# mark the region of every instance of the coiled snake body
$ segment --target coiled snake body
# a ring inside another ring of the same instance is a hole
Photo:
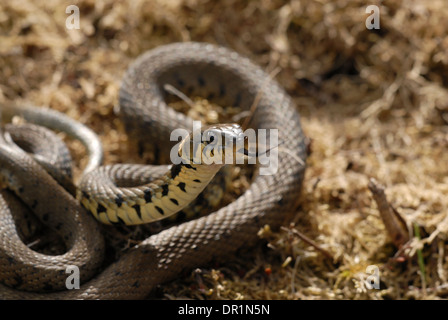
[[[250,124],[253,128],[278,129],[278,142],[287,152],[278,152],[278,171],[271,175],[257,175],[247,191],[234,202],[207,216],[172,227],[150,237],[128,250],[126,254],[95,276],[103,258],[103,240],[96,221],[82,209],[78,202],[58,185],[53,178],[25,153],[2,137],[0,143],[0,179],[14,191],[43,222],[62,234],[68,249],[64,255],[47,256],[33,252],[21,242],[9,211],[16,207],[16,201],[10,193],[4,191],[0,200],[0,282],[0,298],[123,299],[143,298],[157,285],[177,277],[183,270],[203,265],[213,260],[221,260],[231,257],[240,248],[252,245],[257,239],[257,231],[268,223],[273,229],[284,223],[285,214],[295,208],[304,175],[306,154],[305,139],[301,129],[299,116],[291,99],[281,87],[264,72],[247,59],[228,49],[200,43],[178,43],[159,47],[144,54],[133,63],[125,74],[120,92],[120,116],[131,135],[153,142],[161,153],[169,153],[172,146],[168,141],[172,130],[181,128],[189,130],[193,127],[193,120],[167,106],[164,86],[168,84],[187,94],[200,95],[224,106],[231,105],[253,110]],[[67,264],[80,267],[81,281],[89,279],[79,289],[67,290],[65,286]],[[125,173],[131,176],[145,168],[141,166],[120,165],[102,170]],[[77,133],[74,127],[72,134],[84,140],[89,150],[97,148],[88,133]],[[97,155],[89,164],[93,170],[101,155]],[[97,214],[109,215],[95,202]],[[80,195],[85,206],[91,206],[86,199],[90,195]],[[161,192],[169,195],[171,191],[162,187]],[[50,293],[28,291],[46,291],[59,290]],[[258,105],[250,109],[255,100]]]

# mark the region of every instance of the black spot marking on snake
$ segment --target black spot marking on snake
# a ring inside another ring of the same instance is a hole
[[[235,100],[233,104],[235,106],[240,106],[240,105],[242,98],[241,93],[238,93],[235,98]]]
[[[171,174],[171,178],[173,179],[178,176],[181,170],[181,165],[177,164],[179,165],[173,165],[170,170]]]
[[[10,257],[8,257],[7,260],[10,264],[15,264],[16,262],[14,258]]]
[[[115,199],[115,203],[116,203],[118,207],[122,207],[120,206],[122,205],[124,201],[122,195],[120,194],[119,193]]]
[[[184,192],[186,192],[185,186],[187,185],[183,182],[180,182],[178,185],[179,188]]]
[[[169,188],[168,184],[164,184],[163,186],[162,184],[162,196],[166,196],[168,194]]]
[[[118,222],[117,223],[122,225],[126,225],[125,221],[121,218],[122,217],[117,216]]]
[[[23,283],[23,278],[21,276],[17,275],[14,276],[15,283],[14,287],[20,287]]]
[[[157,206],[155,206],[155,207],[160,214],[163,215],[164,215],[164,213],[163,209]]]
[[[197,79],[198,83],[200,87],[204,87],[205,85],[205,81],[203,77],[201,76],[200,75]]]
[[[64,235],[63,238],[65,241],[69,241],[69,239],[73,238],[73,234],[74,233],[70,232],[69,233]]]
[[[37,207],[38,203],[38,201],[36,200],[34,200],[31,206],[32,211],[33,210]]]
[[[194,179],[193,181],[198,183],[202,182],[198,179]]]
[[[226,89],[224,84],[220,84],[219,91],[219,97],[223,97],[226,93]]]
[[[183,87],[185,86],[185,84],[184,80],[183,80],[179,77],[176,75],[176,82],[178,86]]]
[[[139,281],[138,280],[136,281],[132,284],[133,287],[138,288],[140,287]]]
[[[18,190],[19,193],[23,193],[24,189],[23,187],[19,187]]]
[[[170,201],[174,203],[175,205],[179,205],[178,201],[176,199],[170,198]]]
[[[103,212],[106,212],[107,211],[106,206],[105,208],[102,204],[98,203],[97,210],[97,214],[99,214]]]
[[[206,98],[207,98],[208,101],[210,101],[214,99],[215,95],[212,91],[211,93],[208,94]]]
[[[43,290],[46,291],[53,291],[53,286],[49,283],[48,282],[43,286]]]
[[[108,217],[108,221],[113,225],[118,228],[122,226],[123,224],[122,222],[118,221],[111,221]],[[119,218],[118,216],[117,218]]]
[[[57,224],[55,228],[57,230],[61,230],[61,229],[63,225],[63,223],[61,222]]]
[[[145,150],[144,144],[142,141],[138,143],[137,150],[138,155],[142,157]],[[130,130],[134,129],[130,126],[127,126],[126,129],[127,132],[129,132],[128,130],[132,131]]]
[[[141,218],[142,220],[141,211],[140,205],[137,204],[131,207],[134,208],[140,220]]]
[[[44,221],[48,221],[49,217],[49,215],[48,214],[44,214],[42,217],[43,222]]]
[[[152,193],[151,189],[147,189],[145,190],[144,191],[144,198],[147,204],[148,203],[152,202]]]
[[[197,171],[197,169],[189,164],[187,164],[183,165],[188,169],[191,169]]]

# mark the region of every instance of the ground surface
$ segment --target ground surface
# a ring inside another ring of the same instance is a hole
[[[294,99],[301,114],[304,130],[313,143],[304,185],[301,208],[297,211],[289,231],[261,231],[259,235],[265,239],[254,250],[224,265],[208,266],[180,276],[178,280],[160,287],[152,298],[265,299],[405,299],[445,298],[448,293],[447,231],[448,227],[448,152],[448,37],[448,5],[445,0],[419,1],[304,0],[216,1],[207,0],[101,1],[21,1],[8,0],[0,2],[0,101],[21,99],[59,110],[88,125],[100,135],[105,147],[107,163],[139,161],[127,151],[126,139],[113,112],[122,75],[128,64],[144,51],[165,43],[190,40],[211,42],[229,47],[251,58],[268,72],[272,72]],[[385,185],[388,201],[406,221],[411,234],[411,241],[403,251],[405,258],[397,258],[398,249],[392,244],[367,185],[372,176]],[[380,5],[380,30],[368,30],[364,24],[368,16],[364,11],[369,4]],[[80,30],[66,30],[67,4],[80,6]],[[365,284],[366,269],[370,264],[379,267],[381,289],[368,289]],[[79,170],[86,162],[82,148],[75,143],[70,143]],[[293,229],[314,241],[316,246],[302,240]],[[420,226],[420,239],[413,234],[415,224]]]

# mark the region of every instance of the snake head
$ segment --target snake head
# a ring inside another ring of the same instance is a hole
[[[248,154],[246,147],[247,143],[247,139],[240,125],[236,124],[221,124],[203,127],[190,133],[182,142],[179,146],[178,154],[182,158],[184,163],[202,164],[222,166],[226,164],[232,164],[239,163],[237,159],[244,159]]]

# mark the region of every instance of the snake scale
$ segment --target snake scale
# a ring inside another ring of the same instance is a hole
[[[131,137],[152,142],[160,153],[168,153],[173,144],[168,140],[173,129],[183,128],[191,131],[194,120],[168,106],[164,85],[171,85],[187,95],[200,95],[223,106],[230,105],[253,111],[249,127],[260,129],[278,129],[278,143],[288,152],[278,152],[278,171],[271,175],[256,175],[248,189],[235,201],[209,215],[171,227],[151,236],[128,250],[121,258],[98,272],[103,256],[103,239],[96,220],[86,213],[79,203],[26,153],[2,137],[0,143],[0,176],[17,187],[13,190],[35,213],[46,224],[60,232],[66,242],[67,251],[64,255],[50,256],[34,253],[21,242],[10,212],[17,207],[15,196],[4,190],[0,199],[0,283],[0,299],[137,299],[146,297],[157,285],[176,278],[185,270],[230,258],[242,248],[252,246],[257,240],[257,231],[266,224],[277,229],[284,221],[286,214],[295,209],[303,180],[307,153],[305,139],[300,124],[300,117],[289,95],[260,68],[244,57],[226,48],[204,43],[187,42],[170,44],[153,49],[139,57],[128,69],[124,76],[119,96],[119,115]],[[70,264],[79,265],[82,284],[79,289],[68,290],[63,288],[67,274],[61,269]],[[133,165],[121,165],[122,171],[131,172]],[[100,155],[89,163],[93,168],[99,162]],[[32,284],[38,292],[25,288],[25,284]],[[35,114],[40,115],[40,108],[36,108]],[[141,171],[145,168],[141,166],[134,170]],[[257,107],[251,108],[255,100]],[[48,292],[52,288],[60,291]],[[87,146],[94,149],[99,146]]]

